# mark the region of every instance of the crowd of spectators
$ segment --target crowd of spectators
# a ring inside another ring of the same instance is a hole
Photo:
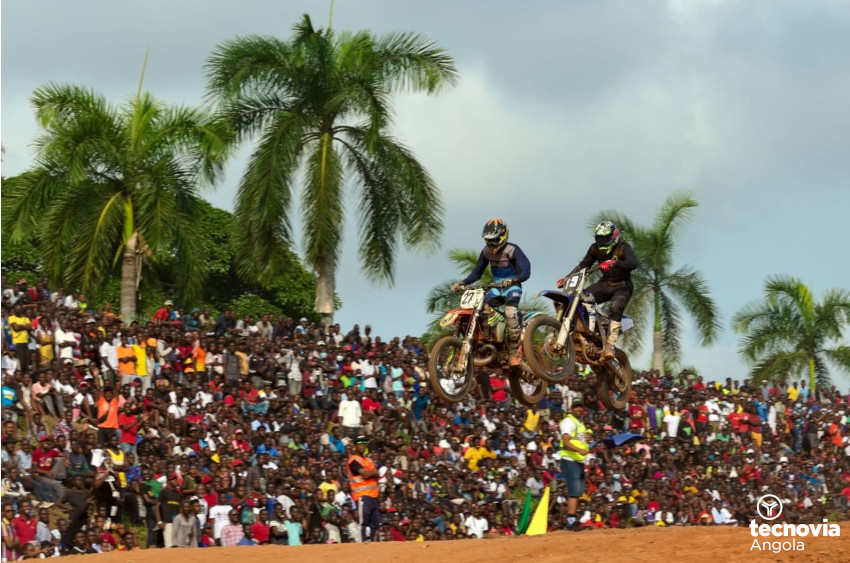
[[[427,350],[416,336],[383,340],[367,326],[346,331],[272,314],[256,319],[226,311],[214,316],[208,309],[176,310],[167,301],[149,322],[124,323],[107,305],[94,311],[81,294],[50,290],[45,279],[31,288],[23,281],[3,290],[2,427],[3,561],[137,548],[359,542],[361,537],[344,463],[357,433],[369,436],[368,455],[380,469],[381,541],[420,541],[481,538],[488,534],[514,535],[527,493],[537,502],[549,486],[549,530],[564,529],[566,500],[559,469],[558,424],[576,397],[582,396],[593,441],[626,431],[645,435],[643,442],[590,455],[586,461],[586,492],[580,499],[578,515],[583,528],[748,524],[755,515],[755,499],[768,492],[783,499],[783,519],[802,523],[847,518],[850,499],[850,446],[847,425],[850,397],[833,387],[811,392],[804,382],[765,382],[755,386],[727,377],[705,378],[692,374],[638,373],[626,412],[609,412],[597,402],[594,374],[581,365],[564,385],[552,386],[539,404],[529,408],[513,401],[503,372],[484,368],[466,402],[446,405],[434,399],[428,389]]]

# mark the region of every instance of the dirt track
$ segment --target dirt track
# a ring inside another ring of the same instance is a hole
[[[567,561],[627,561],[631,563],[670,560],[730,561],[850,561],[850,524],[841,526],[842,537],[803,538],[805,550],[778,554],[750,551],[753,539],[748,528],[663,528],[620,530],[600,530],[577,533],[555,532],[544,536],[437,542],[388,543],[363,545],[336,545],[306,546],[293,548],[272,546],[180,550],[179,556],[172,550],[166,555],[160,550],[143,550],[130,553],[118,552],[95,556],[97,561],[107,563],[163,563],[170,560],[185,563],[234,563],[247,560],[257,563],[276,563],[292,559],[313,563],[401,562],[412,563],[436,561],[446,563],[452,561],[496,563],[514,561],[562,562]],[[85,556],[86,561],[94,556]]]

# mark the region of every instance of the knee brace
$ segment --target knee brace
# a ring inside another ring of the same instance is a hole
[[[518,316],[518,308],[513,305],[506,305],[505,310],[508,324],[508,328],[515,329],[519,327]]]

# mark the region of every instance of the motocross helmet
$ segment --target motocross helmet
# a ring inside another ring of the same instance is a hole
[[[604,221],[596,226],[595,233],[595,244],[603,253],[608,253],[615,247],[619,240],[620,231],[611,221]]]
[[[505,246],[508,240],[508,236],[509,232],[506,223],[500,218],[493,218],[486,223],[483,229],[482,235],[488,248],[497,252]]]

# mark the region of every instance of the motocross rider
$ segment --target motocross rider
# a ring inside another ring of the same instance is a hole
[[[516,244],[508,243],[509,230],[505,222],[500,218],[493,218],[486,223],[483,229],[482,236],[486,244],[480,254],[476,265],[470,274],[460,282],[452,284],[451,291],[461,291],[464,286],[480,279],[489,263],[494,283],[499,284],[501,288],[492,288],[486,293],[485,302],[491,306],[496,306],[504,303],[508,326],[507,330],[511,355],[510,365],[519,365],[521,360],[517,354],[521,332],[519,324],[518,307],[522,293],[521,283],[527,281],[531,274],[530,262],[524,253]]]
[[[591,294],[598,304],[610,301],[609,310],[610,324],[609,335],[603,346],[603,361],[614,357],[614,349],[621,331],[623,312],[631,297],[633,289],[630,273],[638,267],[638,261],[632,248],[626,241],[621,241],[619,229],[610,221],[603,221],[595,227],[595,243],[590,246],[585,256],[572,272],[557,282],[559,288],[564,286],[566,279],[580,270],[599,262],[598,269],[602,271],[602,279],[586,288],[585,292]]]

